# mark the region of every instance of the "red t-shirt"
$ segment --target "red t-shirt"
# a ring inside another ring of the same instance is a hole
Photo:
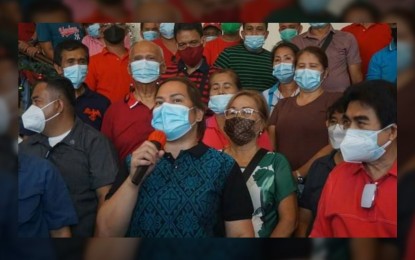
[[[220,130],[215,116],[211,116],[206,121],[206,128],[202,142],[211,147],[218,150],[222,150],[229,145],[229,141],[227,136]],[[273,150],[269,137],[268,133],[266,131],[258,137],[257,142],[258,146],[262,148],[266,149],[270,151],[274,151]]]
[[[129,57],[128,49],[123,57],[119,57],[113,53],[109,52],[107,48],[105,47],[102,52],[91,57],[85,82],[89,86],[91,90],[95,91],[109,98],[112,103],[122,100],[129,91],[133,81],[131,75],[128,73]]]
[[[241,40],[229,42],[225,41],[220,37],[218,37],[218,38],[209,42],[207,42],[204,48],[204,55],[206,58],[206,60],[209,65],[213,65],[216,60],[221,53],[226,48],[238,45],[241,41]]]
[[[377,181],[377,189],[375,197],[374,204],[371,208],[364,208],[360,206],[363,190],[365,185],[371,183],[375,183],[364,168],[363,164],[349,163],[343,163],[337,166],[330,174],[324,187],[318,207],[317,216],[310,237],[364,237],[393,238],[397,237],[397,162],[395,162],[389,171]]]
[[[386,24],[380,23],[376,23],[367,28],[358,23],[354,23],[341,29],[343,31],[351,33],[354,35],[358,43],[360,55],[362,62],[362,72],[364,77],[366,77],[369,63],[372,55],[386,46],[390,43],[392,39],[390,27]]]
[[[163,52],[166,67],[177,64],[178,60],[179,62],[180,57],[178,53],[179,52],[173,53],[164,45],[163,40],[159,38],[153,41],[153,42],[159,46],[160,46]]]
[[[152,115],[152,110],[139,101],[137,101],[132,93],[130,93],[125,100],[122,100],[112,104],[105,113],[101,129],[101,132],[110,139],[118,152],[118,157],[122,163],[127,155],[131,153],[143,143],[154,129],[151,125]]]
[[[35,23],[18,23],[18,40],[25,41],[30,41],[36,29],[36,27]]]

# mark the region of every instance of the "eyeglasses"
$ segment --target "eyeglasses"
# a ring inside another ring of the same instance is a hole
[[[253,113],[257,113],[260,112],[252,108],[244,108],[240,110],[236,110],[236,109],[231,108],[226,110],[225,109],[224,114],[226,119],[230,119],[236,117],[239,113],[239,116],[243,118],[248,119],[252,116]]]
[[[189,42],[185,43],[187,42],[182,42],[177,44],[179,50],[183,50],[187,48],[188,46],[193,47],[197,47],[202,43],[198,40],[194,40]]]

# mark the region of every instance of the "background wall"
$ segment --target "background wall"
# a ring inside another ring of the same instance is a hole
[[[269,33],[269,35],[265,43],[264,48],[268,50],[271,50],[274,45],[281,40],[279,35],[278,28],[279,28],[278,23],[269,23],[268,27]],[[131,38],[132,36],[132,42],[134,42],[141,39],[139,35],[140,25],[140,23],[130,23],[129,25],[131,29],[132,33]],[[350,24],[351,23],[332,23],[332,25],[335,29],[339,30],[344,27]],[[302,24],[303,28],[303,32],[307,31],[309,27],[309,23],[304,23]]]

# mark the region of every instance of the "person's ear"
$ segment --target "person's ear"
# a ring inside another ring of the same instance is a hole
[[[203,120],[204,112],[202,109],[198,108],[196,108],[196,122],[201,122]]]
[[[393,141],[397,138],[398,128],[396,124],[395,124],[391,126],[390,129],[390,133],[389,140]]]
[[[265,40],[266,40],[269,34],[269,31],[266,31],[265,36]]]
[[[54,68],[59,75],[63,75],[63,68],[60,66],[54,63]]]
[[[328,76],[328,72],[329,74],[328,69],[325,69],[323,73],[323,79],[326,79]]]
[[[203,47],[205,47],[206,41],[205,36],[202,36],[201,39],[201,43]]]
[[[246,33],[244,29],[240,31],[241,38],[244,39],[245,39]]]
[[[166,64],[164,60],[163,59],[160,63],[160,74],[164,74],[166,70]]]
[[[131,63],[129,63],[127,67],[128,73],[128,74],[132,76],[131,67]]]
[[[327,119],[325,122],[327,129],[329,126],[329,121]]]

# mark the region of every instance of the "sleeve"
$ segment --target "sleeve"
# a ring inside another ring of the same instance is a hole
[[[214,66],[218,68],[230,68],[230,63],[229,54],[227,50],[223,50],[225,51],[222,51],[214,63]]]
[[[297,191],[297,184],[293,177],[291,168],[287,159],[281,154],[276,154],[276,158],[274,164],[276,187],[276,200],[280,202],[281,201],[288,196]]]
[[[127,163],[121,163],[117,174],[115,180],[112,185],[108,193],[105,198],[107,200],[111,198],[114,194],[120,187],[122,185],[129,175],[129,171],[128,168]],[[130,158],[131,154],[127,157]]]
[[[103,119],[101,129],[102,134],[106,136],[108,139],[112,141],[113,140],[112,135],[112,124],[113,126],[112,117],[113,119],[112,111],[112,107],[110,106],[106,111],[103,117]]]
[[[252,219],[253,207],[249,192],[247,187],[245,183],[240,169],[237,163],[235,162],[227,179],[225,186],[222,203],[224,220],[227,221],[233,221],[237,220]]]
[[[96,91],[98,82],[96,78],[96,64],[95,66],[96,60],[96,55],[94,55],[94,56],[90,58],[90,61],[88,67],[88,71],[86,77],[85,82],[92,91]]]
[[[105,136],[98,134],[93,140],[90,144],[90,148],[88,152],[90,169],[90,185],[91,189],[95,190],[101,187],[112,184],[114,182],[116,175],[118,171],[118,161],[115,149],[110,142]]]
[[[271,114],[269,121],[269,125],[276,125],[276,123],[278,119],[279,112],[281,109],[283,103],[285,103],[286,99],[283,99],[279,101],[275,107],[272,113]]]
[[[51,41],[52,43],[52,37],[51,33],[49,29],[49,25],[46,23],[37,23],[36,26],[36,30],[37,38],[39,42],[46,42]]]
[[[331,174],[328,179],[325,185],[324,186],[318,205],[317,215],[315,219],[313,227],[311,232],[310,237],[333,237],[333,233],[331,229],[330,221],[329,220],[327,216],[326,218],[326,207],[332,193],[333,187],[333,183],[334,179],[332,177],[335,175]]]
[[[54,230],[59,229],[63,227],[77,224],[78,222],[77,214],[65,183],[58,169],[47,161],[44,162],[48,164],[46,164],[45,189],[42,199],[44,214],[49,230]]]
[[[366,76],[366,80],[382,79],[381,78],[382,76],[381,71],[381,67],[379,57],[379,52],[377,53],[375,53],[370,60],[368,68],[368,71]]]
[[[362,62],[361,59],[358,44],[356,39],[351,33],[345,32],[344,33],[348,35],[349,42],[347,52],[347,64],[348,66],[356,64],[360,64]]]

